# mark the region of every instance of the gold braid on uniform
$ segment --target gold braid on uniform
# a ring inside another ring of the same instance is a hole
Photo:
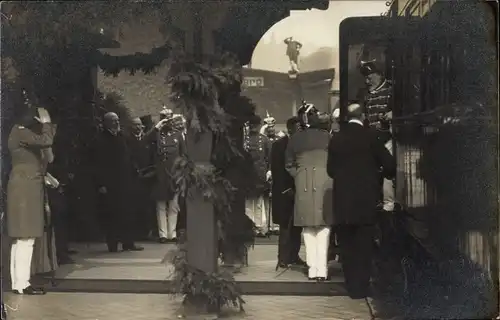
[[[232,140],[227,127],[239,122],[244,123],[246,119],[254,114],[254,109],[242,108],[242,114],[238,114],[237,105],[229,108],[227,104],[242,100],[238,98],[241,84],[241,67],[231,56],[223,55],[222,57],[207,64],[201,64],[186,60],[172,65],[169,71],[168,78],[172,93],[172,100],[185,116],[189,132],[196,134],[211,132],[216,136],[218,148],[216,157],[221,158],[219,154],[222,149],[224,154],[222,158],[226,159],[243,156],[238,152],[238,146]],[[242,311],[244,302],[239,288],[232,274],[227,271],[220,271],[215,274],[207,274],[203,271],[189,265],[187,259],[187,249],[182,242],[177,248],[167,254],[164,260],[173,264],[175,270],[172,279],[174,291],[184,296],[185,303],[189,299],[200,299],[210,306],[221,306],[237,307]],[[220,163],[216,166],[217,161],[210,164],[197,164],[190,160],[188,156],[180,159],[174,164],[174,178],[181,193],[186,195],[188,200],[190,196],[188,186],[200,190],[205,198],[215,204],[218,222],[224,224],[228,219],[231,209],[230,203],[236,190],[224,176]]]

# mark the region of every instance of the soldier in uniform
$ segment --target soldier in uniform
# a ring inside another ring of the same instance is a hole
[[[376,60],[361,61],[361,72],[365,79],[368,91],[364,99],[366,113],[367,117],[366,122],[368,126],[377,130],[378,136],[382,141],[391,154],[393,154],[392,129],[391,125],[392,115],[392,84],[385,77],[383,73],[377,65]],[[389,212],[393,212],[395,203],[394,192],[394,186],[392,180],[383,179],[382,186],[383,195],[382,210]]]
[[[269,158],[271,146],[269,139],[264,135],[259,132],[260,122],[260,118],[257,116],[248,123],[248,131],[244,140],[244,147],[252,163],[254,172],[253,176],[255,180],[252,188],[247,195],[246,204],[246,214],[254,223],[257,228],[257,236],[265,236],[269,230],[267,230],[267,210],[264,195],[269,193],[269,180],[271,175],[269,163]]]
[[[294,225],[303,228],[303,233],[306,252],[306,262],[309,267],[308,276],[309,280],[325,281],[328,277],[328,270],[327,266],[330,232],[333,220],[331,192],[332,186],[332,180],[327,174],[326,168],[327,158],[327,150],[330,139],[329,126],[329,115],[321,115],[312,104],[304,103],[298,112],[304,129],[291,136],[286,151],[286,169],[294,179],[295,191],[294,218]]]
[[[175,119],[172,110],[164,108],[160,113],[160,120],[161,126],[156,126],[152,131],[147,133],[148,139],[154,141],[156,145],[155,159],[156,173],[156,180],[153,189],[153,195],[156,201],[156,209],[158,225],[159,243],[177,242],[177,222],[179,210],[179,196],[173,178],[173,169],[176,159],[186,153],[183,134],[175,129],[174,122]]]
[[[275,118],[271,116],[267,111],[266,114],[266,118],[263,119],[264,124],[261,128],[260,133],[266,136],[269,140],[271,146],[278,140],[286,136],[285,132],[279,131],[281,132],[276,132],[276,128],[275,126],[276,122]],[[279,234],[279,225],[272,222],[271,215],[271,211],[273,206],[272,203],[272,194],[268,194],[264,196],[265,205],[268,210],[268,214],[267,218],[269,230],[272,234]],[[268,182],[271,183],[272,175],[271,178]],[[268,156],[271,158],[271,155]]]

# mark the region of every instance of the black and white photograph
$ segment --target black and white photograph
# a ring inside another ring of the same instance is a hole
[[[500,230],[498,82],[498,1],[481,0],[271,0],[265,1],[243,0],[110,0],[106,1],[3,1],[0,5],[1,100],[0,107],[1,320],[100,320],[325,319],[331,320],[500,319]]]

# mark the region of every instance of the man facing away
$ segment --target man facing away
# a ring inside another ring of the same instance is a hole
[[[380,199],[380,168],[385,177],[390,179],[396,175],[396,164],[394,159],[373,130],[363,126],[364,115],[362,106],[358,104],[352,104],[348,106],[348,124],[332,136],[328,148],[327,173],[334,181],[333,195],[334,203],[334,219],[337,230],[337,237],[340,249],[346,286],[349,296],[354,299],[366,299],[370,294],[370,282],[377,211],[377,205]]]
[[[109,112],[104,115],[103,127],[104,129],[97,141],[94,155],[96,160],[95,168],[97,172],[95,176],[99,192],[102,196],[103,214],[103,219],[107,245],[110,252],[118,252],[118,243],[121,243],[124,251],[140,251],[144,249],[134,244],[134,233],[135,222],[133,218],[132,203],[132,192],[131,185],[133,182],[133,167],[131,155],[126,141],[121,129],[118,114]]]
[[[325,281],[328,277],[328,246],[332,222],[331,201],[326,202],[332,192],[328,192],[332,185],[332,180],[327,175],[326,169],[327,159],[327,151],[330,135],[326,127],[327,119],[311,104],[306,103],[297,111],[304,129],[298,132],[291,137],[286,149],[286,169],[294,179],[295,189],[294,218],[294,225],[302,227],[306,252],[306,262],[309,267],[308,279],[318,281]]]
[[[299,257],[299,253],[301,245],[301,239],[302,227],[294,225],[293,217],[294,203],[294,191],[295,187],[293,178],[286,169],[285,164],[285,153],[289,141],[289,137],[296,133],[299,130],[300,124],[298,117],[291,117],[286,124],[289,136],[285,136],[277,140],[272,144],[270,161],[272,177],[272,216],[273,222],[279,226],[278,261],[277,267],[286,268],[293,264],[306,265]]]

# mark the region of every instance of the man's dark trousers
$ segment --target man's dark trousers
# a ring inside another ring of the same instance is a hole
[[[299,259],[299,253],[301,245],[301,239],[302,227],[294,226],[293,219],[292,215],[289,219],[288,224],[280,224],[279,234],[278,253],[278,260],[280,264],[291,264],[297,262]]]
[[[116,251],[118,248],[118,244],[121,243],[124,249],[128,249],[134,247],[135,224],[133,212],[131,206],[126,204],[124,200],[116,194],[111,192],[102,196],[102,202],[103,208],[102,212],[103,216],[104,228],[106,236],[106,242],[110,251]]]
[[[370,280],[372,273],[372,264],[374,253],[374,243],[376,228],[374,224],[343,224],[337,226],[337,234],[340,250],[342,268],[344,273],[346,288],[351,298],[356,299],[366,298],[371,295],[370,288]]]

